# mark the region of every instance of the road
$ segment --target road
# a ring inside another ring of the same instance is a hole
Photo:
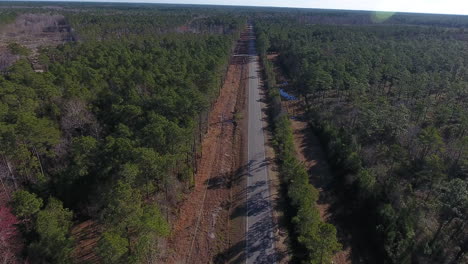
[[[248,84],[248,161],[247,194],[246,243],[246,264],[252,264],[267,263],[269,264],[276,263],[272,213],[272,204],[270,200],[270,194],[267,170],[267,162],[265,158],[265,140],[263,128],[267,125],[262,116],[262,110],[259,66],[255,46],[255,40],[252,33],[249,43]]]

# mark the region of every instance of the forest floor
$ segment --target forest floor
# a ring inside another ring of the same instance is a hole
[[[312,132],[305,120],[303,103],[300,101],[282,101],[282,108],[288,112],[293,130],[294,142],[297,157],[306,167],[309,173],[310,181],[319,190],[319,199],[317,204],[322,220],[334,224],[337,230],[339,240],[343,245],[343,249],[336,253],[333,259],[333,263],[338,264],[348,264],[353,263],[353,258],[351,255],[352,248],[348,232],[340,227],[336,220],[336,216],[341,214],[338,210],[342,210],[335,205],[336,200],[332,190],[328,187],[332,177],[331,171],[319,140]],[[275,67],[277,79],[277,85],[279,86],[287,80],[279,67]],[[272,54],[267,57],[276,65],[276,55]],[[286,91],[288,87],[283,87]]]
[[[173,224],[172,234],[168,241],[166,255],[163,260],[166,263],[240,263],[244,260],[245,212],[245,189],[244,176],[245,170],[242,166],[245,162],[244,126],[245,120],[241,117],[245,116],[247,61],[241,56],[233,56],[230,63],[224,84],[209,116],[209,128],[202,141],[202,155],[200,159],[193,189],[178,206],[176,220]],[[241,55],[246,41],[239,41],[235,51]]]

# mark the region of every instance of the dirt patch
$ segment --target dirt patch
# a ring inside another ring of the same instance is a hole
[[[195,178],[195,185],[191,193],[187,195],[186,199],[178,205],[176,221],[173,225],[173,232],[167,243],[167,252],[161,262],[168,263],[221,263],[242,261],[243,246],[244,230],[243,214],[236,213],[243,204],[242,185],[242,174],[243,151],[242,122],[239,121],[238,112],[242,109],[245,102],[245,79],[247,67],[242,57],[233,57],[229,66],[225,82],[209,116],[209,127],[202,143],[202,155]],[[242,41],[238,45],[245,45]],[[244,48],[236,48],[237,51]]]
[[[75,263],[99,263],[100,259],[96,254],[95,250],[100,237],[101,231],[99,225],[95,221],[89,220],[76,225],[72,227],[71,234],[76,244],[71,255]]]
[[[267,59],[271,61],[277,60],[276,59],[279,54],[277,53],[269,53],[271,54],[267,54]]]

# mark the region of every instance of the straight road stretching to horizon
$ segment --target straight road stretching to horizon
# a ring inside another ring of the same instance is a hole
[[[252,264],[267,263],[269,264],[276,263],[273,231],[272,206],[270,199],[269,181],[267,171],[267,162],[265,158],[265,140],[263,128],[265,124],[262,117],[262,113],[260,89],[258,57],[256,53],[254,35],[251,27],[249,24],[250,41],[249,39],[248,88],[248,161],[247,194],[246,243],[246,264]]]

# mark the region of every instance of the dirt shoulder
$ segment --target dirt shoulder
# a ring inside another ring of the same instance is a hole
[[[243,259],[243,243],[245,230],[244,215],[242,211],[244,202],[242,193],[245,188],[242,178],[243,170],[241,166],[244,161],[243,150],[244,146],[242,132],[243,125],[240,110],[245,108],[245,72],[247,67],[240,56],[231,60],[225,82],[209,116],[209,128],[202,142],[202,155],[198,167],[198,172],[195,178],[195,185],[193,189],[178,206],[176,220],[173,224],[172,234],[168,241],[166,255],[162,261],[166,263],[240,263]]]

